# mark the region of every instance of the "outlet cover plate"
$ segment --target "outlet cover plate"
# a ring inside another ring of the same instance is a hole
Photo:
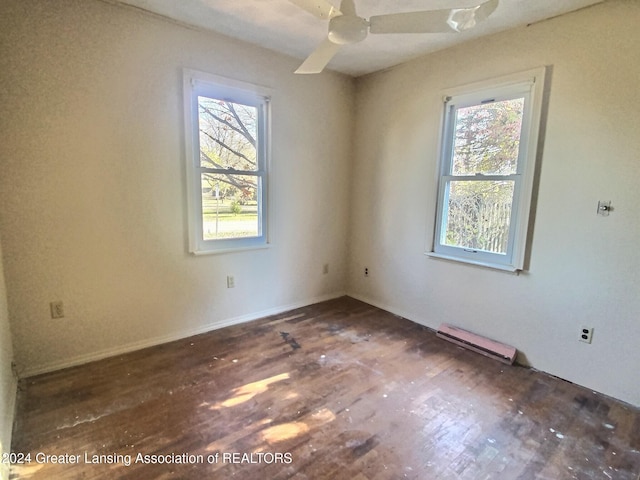
[[[593,332],[593,328],[584,326],[582,328],[581,326],[580,337],[580,341],[586,343],[592,343]]]
[[[64,318],[64,306],[62,301],[53,301],[55,302],[50,302],[50,308],[51,318],[54,319]]]

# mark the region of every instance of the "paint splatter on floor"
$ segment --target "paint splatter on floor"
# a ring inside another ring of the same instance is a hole
[[[280,332],[281,337],[285,340],[285,342],[289,344],[294,350],[297,349],[301,348],[300,344],[292,337],[290,335],[288,332]]]

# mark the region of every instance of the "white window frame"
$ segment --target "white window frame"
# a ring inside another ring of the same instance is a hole
[[[514,272],[524,269],[526,247],[538,148],[546,72],[546,68],[542,67],[511,75],[447,90],[444,94],[444,110],[439,154],[440,162],[434,235],[427,255],[434,257]],[[451,175],[456,113],[458,109],[490,102],[525,97],[517,167],[515,175],[509,175],[455,176]],[[508,179],[514,181],[514,192],[506,255],[502,254],[447,245],[442,242],[442,237],[448,204],[448,185],[451,180],[463,180],[472,178],[476,180],[493,180]]]
[[[183,84],[185,119],[185,132],[188,224],[189,251],[196,255],[221,253],[269,247],[268,222],[268,169],[270,161],[270,89],[212,74],[189,69],[183,71]],[[256,107],[258,112],[257,143],[257,170],[249,172],[232,170],[233,173],[256,175],[259,179],[258,220],[258,236],[205,240],[203,233],[203,215],[201,174],[208,169],[201,167],[198,108],[198,95]]]

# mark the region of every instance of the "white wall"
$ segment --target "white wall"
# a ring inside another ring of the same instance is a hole
[[[349,286],[351,294],[431,327],[448,322],[511,344],[520,349],[520,360],[537,368],[640,406],[640,350],[637,345],[640,338],[640,257],[637,246],[640,235],[640,187],[640,115],[640,58],[637,54],[640,43],[640,2],[617,0],[528,27],[507,32],[431,55],[357,81],[357,107]],[[545,65],[553,66],[548,116],[529,271],[519,276],[428,258],[423,253],[433,235],[436,192],[437,152],[443,89]],[[596,215],[597,200],[611,200],[614,210],[608,218]],[[577,341],[582,324],[595,328],[592,345]],[[363,277],[364,265],[370,268],[370,277]]]
[[[3,241],[9,307],[17,365],[23,374],[45,371],[342,294],[345,290],[345,272],[348,187],[354,81],[333,73],[303,78],[292,74],[299,62],[228,38],[185,27],[131,9],[97,1],[77,0],[4,0],[0,24],[1,119],[0,229]],[[272,88],[272,151],[270,209],[273,245],[270,249],[231,254],[194,257],[187,253],[182,86],[182,67],[192,68]],[[49,301],[63,300],[66,318],[50,320]],[[236,288],[226,289],[226,275],[235,275]],[[329,274],[322,275],[323,264],[329,263]]]
[[[6,287],[2,262],[2,249],[0,244],[0,455],[10,451],[17,383],[12,370],[11,365],[13,357],[12,341],[7,307],[6,292]],[[0,465],[0,479],[4,480],[9,478],[9,464],[2,462]]]

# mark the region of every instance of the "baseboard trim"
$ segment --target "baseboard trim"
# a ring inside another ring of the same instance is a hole
[[[60,370],[112,357],[190,337],[227,327],[237,325],[302,307],[337,298],[347,294],[340,292],[311,298],[307,300],[279,306],[256,312],[215,322],[193,329],[180,331],[165,335],[123,345],[88,354],[73,357],[60,361],[27,367],[20,374],[20,378],[27,378],[42,374]]]

